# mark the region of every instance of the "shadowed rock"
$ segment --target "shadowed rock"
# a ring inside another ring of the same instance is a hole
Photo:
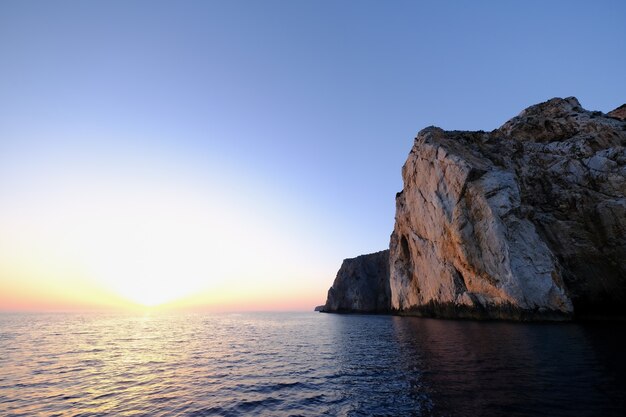
[[[338,272],[332,287],[329,289],[326,303],[320,311],[327,312],[385,313],[389,312],[390,304],[389,271],[389,250],[378,252],[344,260]]]

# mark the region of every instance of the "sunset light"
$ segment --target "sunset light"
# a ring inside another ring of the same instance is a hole
[[[287,306],[274,300],[287,290],[299,285],[301,293],[291,299],[306,299],[307,286],[294,281],[294,277],[310,276],[314,271],[297,271],[293,261],[303,256],[294,250],[293,237],[279,230],[271,201],[254,190],[247,190],[246,195],[234,193],[210,178],[199,180],[185,174],[189,170],[181,167],[166,179],[159,172],[173,169],[162,161],[154,160],[141,168],[118,164],[116,173],[104,174],[96,168],[104,163],[100,157],[88,168],[69,157],[60,162],[49,164],[40,171],[23,172],[15,166],[12,177],[22,176],[24,184],[6,184],[0,189],[12,204],[0,207],[0,226],[4,232],[0,235],[0,278],[13,282],[5,292],[5,297],[17,288],[32,288],[31,297],[40,292],[51,302],[116,307],[127,303],[153,307],[165,304],[186,305],[184,300],[194,299],[194,304],[210,308],[230,302],[229,308],[242,308],[241,301],[262,308]],[[247,196],[255,199],[255,210],[244,210]],[[250,293],[255,293],[258,301],[250,303]],[[236,293],[240,295],[239,303],[231,296]]]
[[[626,0],[437,1],[433,0],[0,0],[0,416],[163,417],[309,417],[332,416],[457,417],[626,416],[626,50]]]

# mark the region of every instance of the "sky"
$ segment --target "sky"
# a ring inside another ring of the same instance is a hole
[[[60,310],[138,308],[144,306],[216,310],[309,310],[322,303],[343,259],[387,248],[393,226],[396,194],[402,187],[400,171],[418,131],[429,125],[462,130],[493,130],[528,106],[555,97],[576,96],[587,109],[606,112],[626,102],[625,1],[472,1],[106,1],[4,1],[0,4],[0,310]]]

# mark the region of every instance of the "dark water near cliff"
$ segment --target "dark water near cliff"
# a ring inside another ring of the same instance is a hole
[[[273,416],[416,416],[449,415],[515,416],[530,415],[555,416],[622,416],[626,408],[625,325],[616,324],[532,324],[464,322],[378,316],[347,316],[310,313],[124,316],[95,314],[48,315],[0,314],[0,415],[49,415],[94,416],[106,415],[161,416],[231,416],[250,415]]]

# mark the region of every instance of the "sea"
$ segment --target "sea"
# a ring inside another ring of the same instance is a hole
[[[622,323],[599,322],[581,323],[525,323],[461,321],[370,315],[339,315],[312,313],[141,314],[137,315],[93,313],[49,314],[0,314],[0,416],[412,416],[626,416],[626,326]]]

